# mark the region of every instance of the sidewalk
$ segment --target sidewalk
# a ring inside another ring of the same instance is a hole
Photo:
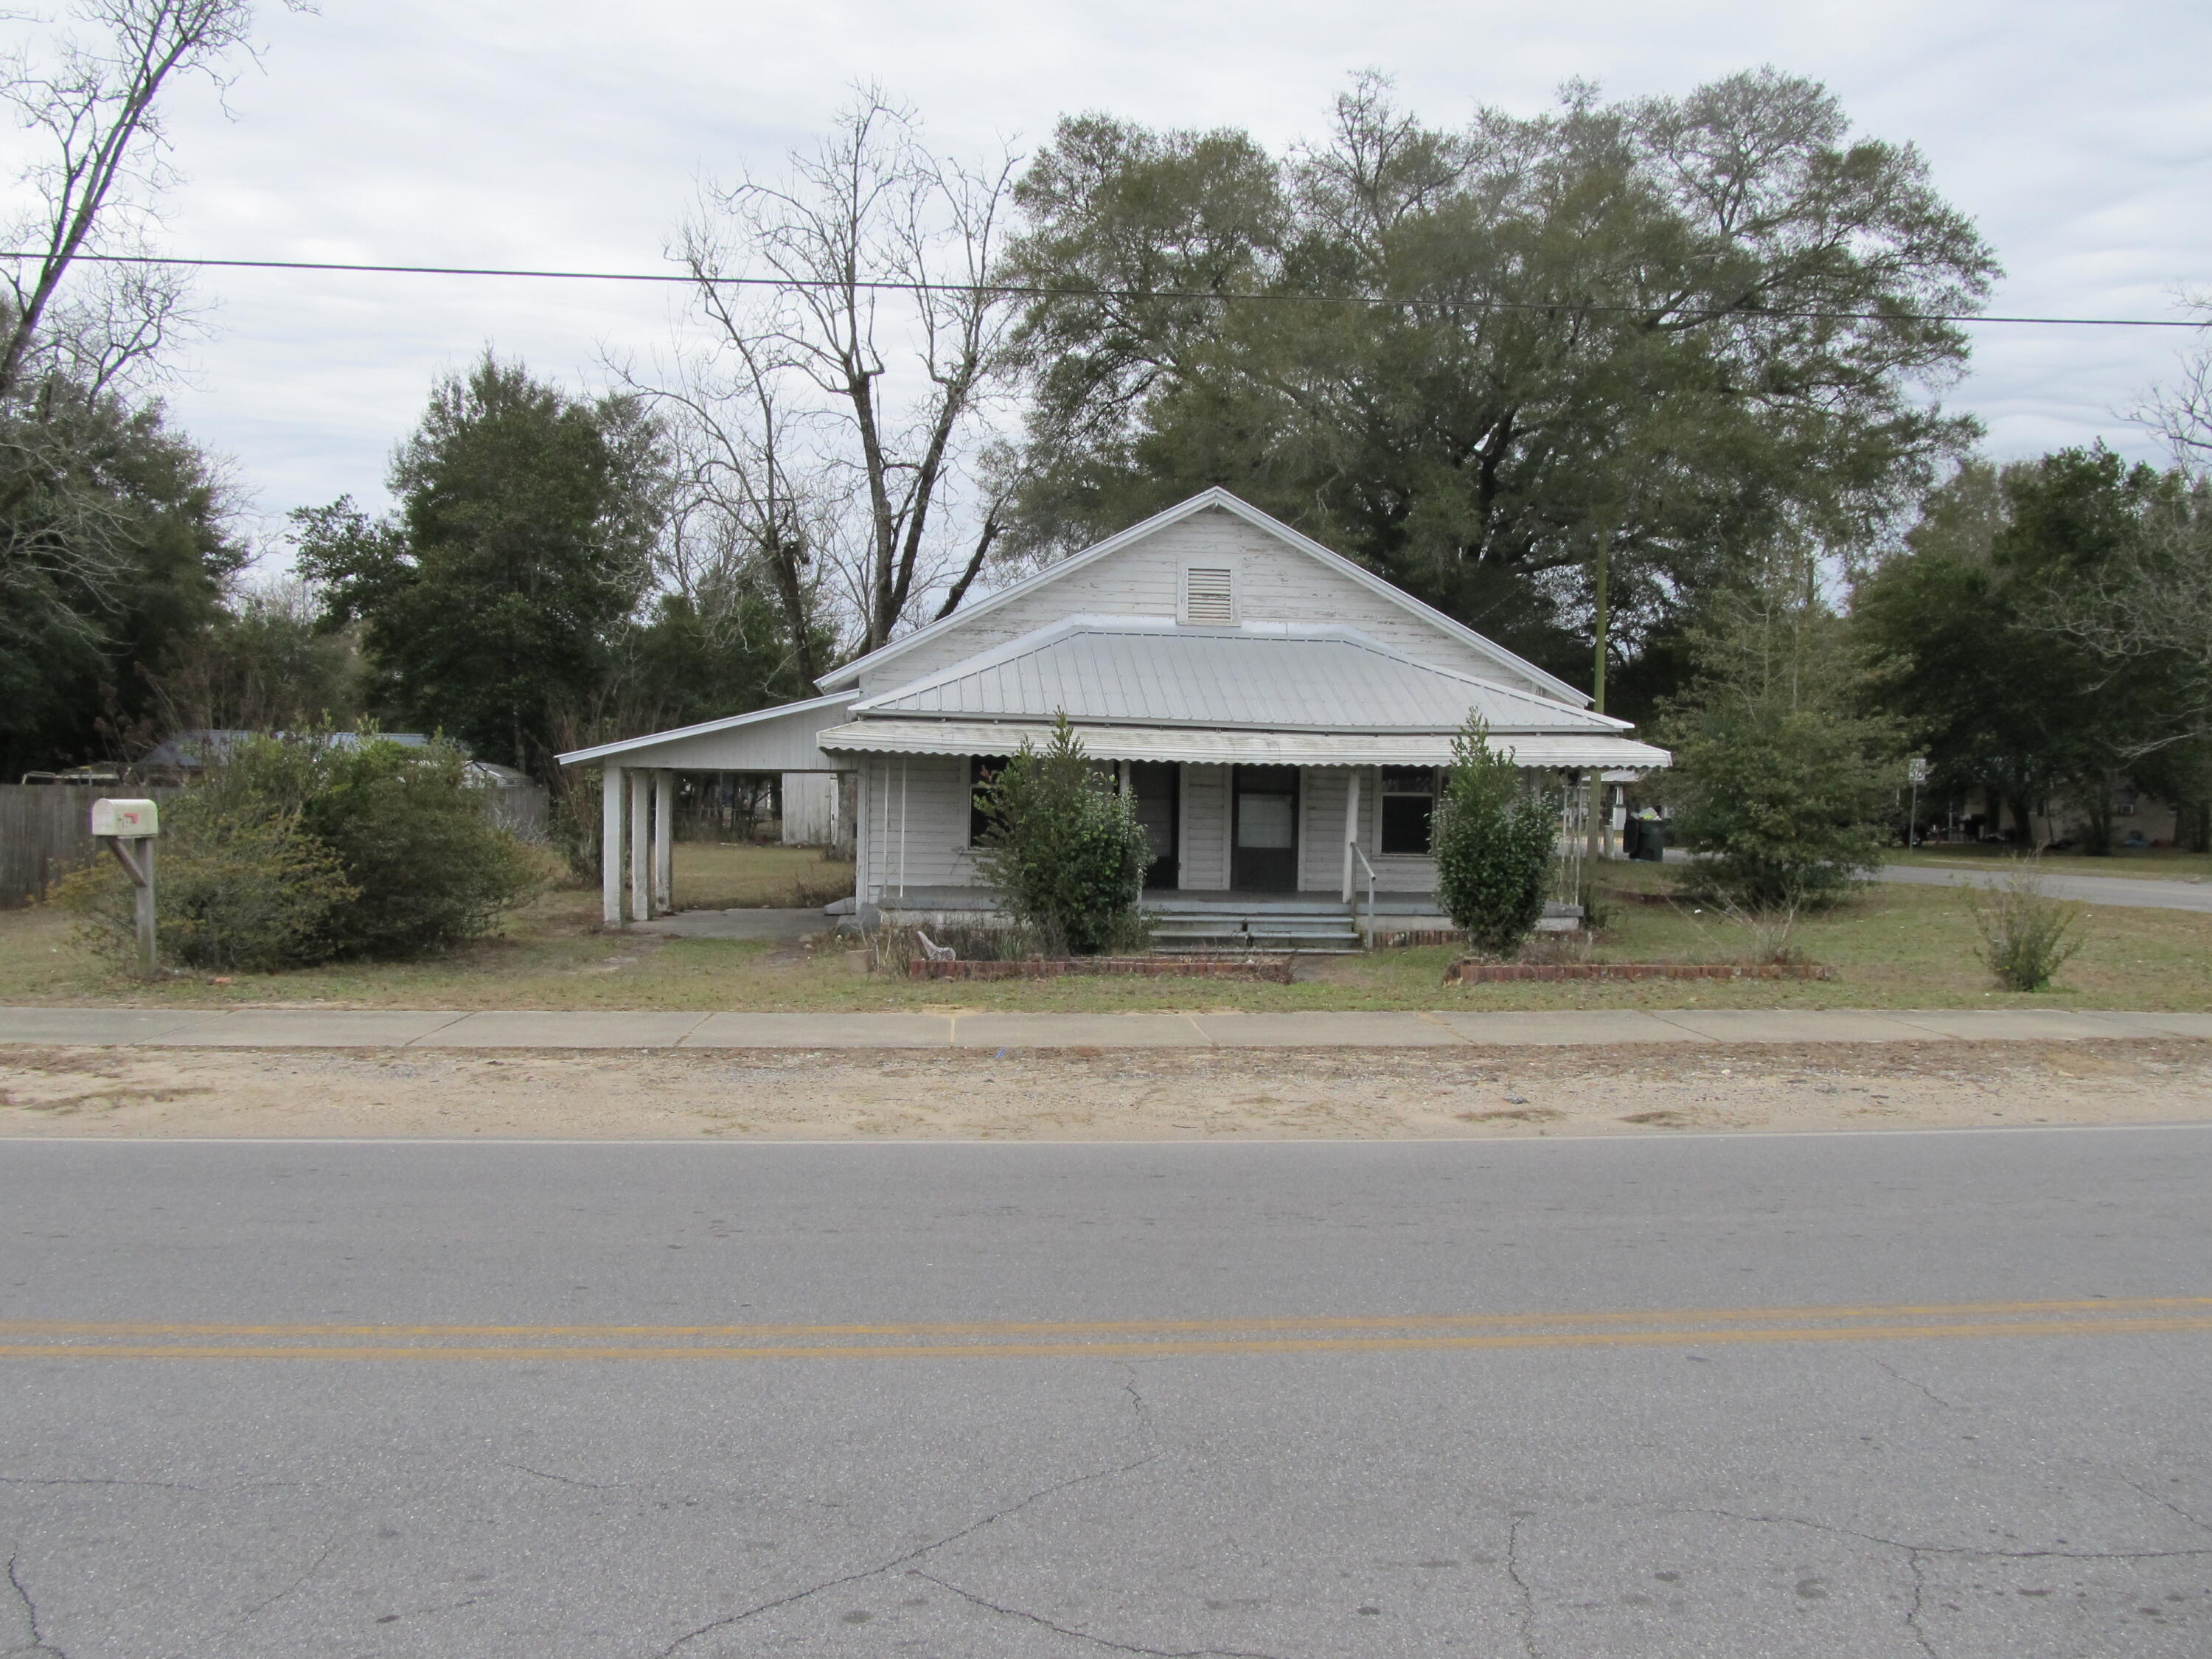
[[[225,1011],[29,1007],[0,1009],[0,1044],[206,1048],[637,1049],[1130,1048],[1260,1048],[1587,1046],[1657,1042],[1698,1044],[2186,1038],[2212,1041],[2212,1013],[2112,1012],[2031,1009],[1929,1011],[1586,1011],[1537,1012],[1340,1012],[1186,1014],[659,1013],[656,1012],[252,1010]]]

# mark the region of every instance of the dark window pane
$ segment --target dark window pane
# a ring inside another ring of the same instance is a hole
[[[1432,794],[1434,788],[1434,773],[1428,768],[1385,768],[1382,774],[1382,790],[1383,793]]]
[[[1386,794],[1382,798],[1380,849],[1383,854],[1426,854],[1431,849],[1431,824],[1435,800],[1430,794]]]
[[[971,762],[969,842],[971,847],[980,845],[990,825],[991,817],[982,804],[979,793],[1006,764],[1009,757],[1003,756],[974,757]]]

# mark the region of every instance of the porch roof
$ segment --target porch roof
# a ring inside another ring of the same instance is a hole
[[[1072,722],[1087,752],[1095,757],[1206,764],[1287,764],[1310,767],[1443,766],[1452,761],[1450,732],[1292,732]],[[1012,753],[1025,741],[1041,748],[1051,739],[1051,722],[877,718],[859,720],[822,732],[817,743],[825,752],[927,756],[1000,755]],[[1669,765],[1668,751],[1601,730],[1586,733],[1494,733],[1493,746],[1513,753],[1518,764],[1529,769],[1602,768],[1644,771]]]

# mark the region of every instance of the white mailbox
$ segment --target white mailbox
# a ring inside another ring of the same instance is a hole
[[[156,836],[159,833],[157,803],[151,799],[100,799],[91,804],[91,832],[94,836],[140,839]]]

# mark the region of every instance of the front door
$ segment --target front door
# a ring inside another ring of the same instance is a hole
[[[1238,891],[1295,891],[1297,884],[1298,772],[1295,767],[1239,767],[1234,769],[1231,886]]]
[[[1143,880],[1146,890],[1174,889],[1179,886],[1178,840],[1179,828],[1179,767],[1173,763],[1140,762],[1131,764],[1131,784],[1137,815],[1150,840],[1153,857]]]

